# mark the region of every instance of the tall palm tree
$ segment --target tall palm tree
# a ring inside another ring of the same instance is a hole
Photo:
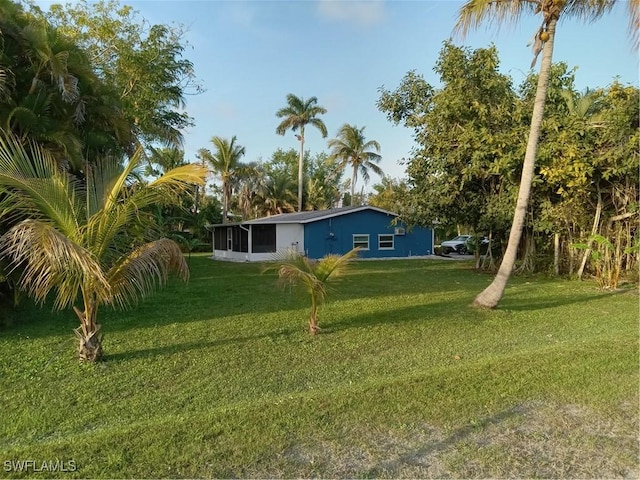
[[[153,238],[148,228],[149,218],[142,213],[149,206],[166,202],[180,193],[204,182],[207,169],[194,165],[186,165],[167,172],[160,178],[148,184],[137,183],[131,176],[142,162],[142,151],[137,151],[124,167],[115,159],[106,159],[87,169],[85,181],[81,182],[58,168],[52,156],[33,144],[25,148],[15,137],[1,135],[0,140],[0,187],[11,208],[2,212],[6,215],[14,214],[26,219],[11,227],[0,239],[0,255],[10,263],[9,271],[19,276],[18,285],[38,302],[44,302],[50,294],[55,308],[73,307],[81,324],[75,331],[79,339],[78,353],[81,360],[97,361],[102,355],[101,336],[97,316],[99,306],[105,304],[124,309],[165,282],[169,273],[173,271],[186,280],[188,276],[188,268],[178,245],[171,240]],[[79,298],[82,306],[75,305]]]
[[[241,157],[245,155],[245,147],[236,144],[237,136],[232,136],[231,140],[217,136],[213,136],[211,140],[215,148],[215,153],[212,154],[208,149],[200,149],[198,155],[202,159],[209,163],[216,175],[218,175],[222,183],[223,207],[223,223],[228,223],[228,214],[229,204],[232,192],[232,182],[244,165],[240,161]]]
[[[583,20],[594,20],[599,18],[610,10],[616,0],[467,0],[460,10],[455,30],[464,36],[470,29],[475,28],[485,21],[496,23],[517,21],[524,13],[539,14],[541,17],[541,25],[534,35],[533,50],[534,55],[533,68],[538,55],[542,52],[542,57],[528,139],[522,171],[519,191],[506,251],[497,274],[492,283],[474,299],[474,306],[485,308],[495,308],[501,298],[514,266],[525,220],[535,168],[535,161],[550,75],[555,37],[556,26],[560,18],[575,18]],[[637,41],[638,0],[632,0],[628,3],[630,10],[631,31],[634,41]]]
[[[305,133],[305,125],[310,124],[317,128],[325,139],[327,135],[327,129],[323,121],[316,117],[327,112],[324,107],[317,105],[317,99],[315,96],[305,100],[292,94],[287,94],[287,106],[279,110],[276,114],[277,117],[284,118],[276,129],[276,133],[280,135],[284,135],[286,131],[290,129],[295,132],[299,129],[300,133],[296,136],[300,142],[300,149],[298,171],[298,212],[302,211],[303,187],[303,164]]]
[[[331,154],[333,158],[339,161],[337,168],[342,171],[348,166],[352,167],[351,188],[351,199],[353,199],[355,194],[355,187],[359,172],[366,183],[369,179],[369,169],[379,175],[383,175],[382,169],[377,164],[383,158],[379,155],[380,147],[378,142],[374,140],[366,141],[364,134],[365,127],[359,128],[348,124],[344,124],[339,131],[337,138],[329,140],[328,145],[332,150]]]
[[[267,270],[276,269],[282,283],[294,286],[302,286],[310,296],[311,308],[309,322],[309,331],[313,336],[319,332],[317,311],[319,306],[326,297],[327,293],[327,286],[329,279],[337,277],[344,273],[352,262],[357,257],[359,246],[343,255],[330,254],[319,260],[313,260],[295,251],[284,251],[276,256],[276,264],[267,268]]]

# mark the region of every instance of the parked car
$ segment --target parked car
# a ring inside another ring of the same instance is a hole
[[[455,252],[459,254],[463,254],[467,253],[467,242],[471,237],[471,235],[459,235],[454,238],[440,243],[444,254]]]
[[[474,237],[471,235],[459,235],[452,239],[442,242],[441,246],[445,254],[454,252],[460,254],[466,254],[474,251],[477,244]],[[480,245],[485,245],[489,242],[486,237],[482,237],[479,241]]]

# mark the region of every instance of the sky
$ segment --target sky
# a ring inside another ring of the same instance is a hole
[[[339,129],[345,122],[363,128],[366,138],[380,142],[382,159],[379,165],[392,178],[403,178],[405,169],[400,160],[408,157],[414,144],[411,130],[391,123],[376,107],[380,86],[393,91],[408,71],[414,70],[436,87],[440,82],[433,69],[444,41],[452,37],[456,18],[462,2],[455,0],[371,0],[367,1],[309,0],[290,1],[276,0],[202,0],[198,1],[120,0],[122,4],[129,4],[151,23],[182,24],[187,28],[185,57],[193,62],[196,76],[207,92],[187,97],[186,112],[194,118],[195,126],[185,131],[185,160],[195,161],[198,148],[212,148],[212,136],[237,137],[237,143],[246,148],[245,161],[268,160],[276,149],[299,149],[299,143],[291,130],[281,137],[274,132],[280,121],[275,112],[286,105],[286,95],[292,93],[305,99],[314,96],[328,112],[322,118],[329,132],[325,140],[314,127],[307,127],[304,146],[312,155],[324,151],[328,153],[327,140],[336,136]],[[621,0],[611,12],[594,23],[585,23],[571,20],[561,21],[557,30],[553,61],[566,61],[570,67],[578,67],[575,76],[577,89],[606,87],[617,77],[624,84],[639,85],[638,52],[633,48],[628,34],[626,1]],[[515,27],[481,28],[463,38],[453,37],[454,44],[477,48],[495,44],[499,54],[501,71],[511,76],[517,87],[529,72],[532,55],[528,42],[539,26],[539,17],[523,17]],[[380,180],[372,173],[370,186]]]

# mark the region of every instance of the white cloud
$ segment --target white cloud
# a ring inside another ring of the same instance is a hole
[[[385,12],[383,0],[354,1],[342,0],[319,0],[317,6],[317,11],[323,17],[333,21],[349,22],[353,22],[361,26],[371,26],[379,23],[383,21]]]

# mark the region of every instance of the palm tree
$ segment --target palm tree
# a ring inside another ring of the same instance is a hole
[[[289,213],[295,211],[295,203],[296,199],[295,192],[295,181],[283,172],[275,172],[268,176],[264,181],[257,193],[256,200],[257,206],[260,213],[268,216],[285,213]]]
[[[215,148],[215,153],[213,154],[206,149],[200,149],[198,155],[203,160],[209,163],[222,182],[223,210],[223,223],[228,223],[228,214],[229,204],[232,192],[232,181],[243,167],[240,159],[245,153],[245,148],[236,144],[236,135],[229,140],[215,135],[211,140]]]
[[[616,0],[468,0],[461,8],[455,29],[464,36],[469,30],[478,26],[485,21],[499,23],[507,21],[516,21],[524,13],[539,14],[542,18],[541,25],[534,35],[533,51],[534,55],[533,67],[540,52],[542,57],[528,139],[522,171],[519,191],[507,247],[500,267],[496,276],[491,284],[474,299],[474,306],[484,308],[495,308],[501,298],[514,266],[525,220],[535,168],[535,161],[551,68],[556,28],[559,19],[573,17],[586,20],[595,20],[610,10]],[[629,4],[632,37],[637,41],[638,0],[631,0]]]
[[[382,157],[376,152],[380,152],[380,146],[378,142],[374,140],[365,141],[364,131],[365,127],[359,128],[345,123],[338,132],[338,137],[330,140],[328,144],[332,151],[332,158],[339,160],[337,168],[341,172],[348,166],[352,166],[351,191],[351,196],[352,202],[355,197],[355,187],[359,172],[366,183],[369,179],[369,169],[379,175],[383,175],[382,169],[376,164],[380,162]]]
[[[310,124],[317,128],[325,139],[327,135],[327,129],[323,121],[316,116],[324,114],[328,111],[323,107],[317,105],[317,97],[312,97],[306,100],[289,93],[287,96],[287,106],[279,110],[276,114],[277,117],[285,119],[276,127],[276,133],[283,136],[288,129],[295,131],[299,129],[300,134],[296,136],[300,142],[300,149],[298,171],[298,212],[302,211],[303,187],[303,165],[305,130],[305,125]]]
[[[85,181],[81,182],[59,169],[51,155],[33,143],[25,147],[17,137],[0,135],[0,189],[9,201],[10,211],[4,210],[5,216],[15,215],[25,219],[14,225],[0,239],[0,254],[9,264],[8,272],[18,276],[18,287],[42,304],[52,292],[53,308],[62,309],[72,306],[81,323],[76,332],[79,339],[78,353],[81,360],[96,361],[102,356],[101,336],[97,316],[99,306],[105,304],[124,309],[166,281],[169,273],[173,271],[186,280],[188,276],[188,268],[178,245],[173,240],[152,238],[147,227],[150,218],[142,212],[149,206],[165,202],[198,183],[203,184],[207,169],[194,165],[186,165],[167,172],[160,178],[148,184],[133,181],[132,175],[142,162],[142,153],[139,149],[124,167],[115,159],[104,159],[86,171]],[[75,305],[80,297],[83,306]]]
[[[276,262],[274,266],[267,267],[267,270],[277,269],[278,275],[281,283],[297,286],[302,286],[310,296],[311,308],[309,323],[309,331],[313,336],[319,332],[317,311],[320,304],[327,296],[327,283],[331,277],[337,277],[344,273],[352,262],[357,257],[359,246],[343,255],[330,254],[319,260],[312,260],[301,254],[292,250],[286,251],[276,256]]]

